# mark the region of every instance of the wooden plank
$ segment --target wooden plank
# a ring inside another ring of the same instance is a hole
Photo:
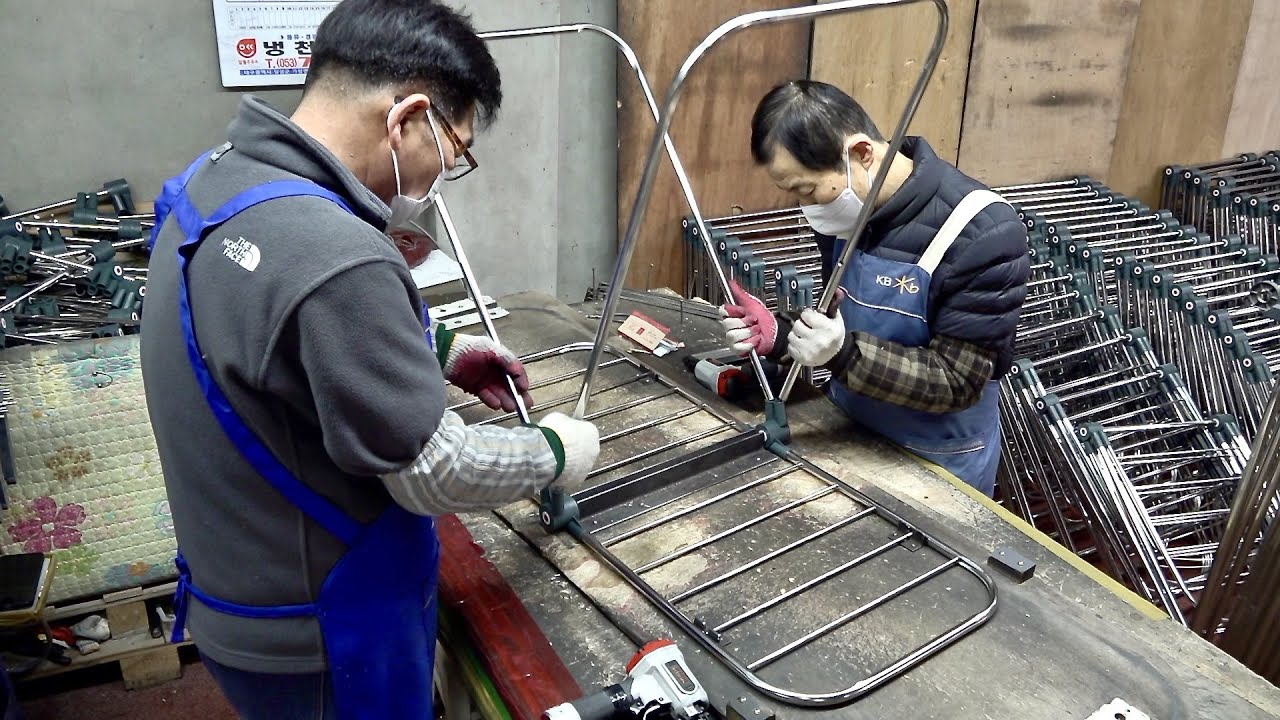
[[[45,610],[44,615],[45,619],[52,623],[56,621],[102,611],[111,604],[124,592],[129,599],[139,598],[144,600],[159,597],[172,597],[176,588],[176,582],[169,582],[138,589],[130,589],[116,593],[109,593],[101,598],[61,606],[49,605]]]
[[[137,690],[155,686],[182,676],[181,664],[177,648],[173,646],[163,646],[125,657],[120,657],[120,668],[125,688],[129,690]]]
[[[850,93],[866,110],[887,138],[893,131],[914,86],[923,61],[931,47],[938,14],[933,5],[925,3],[902,7],[881,8],[819,20],[815,23],[810,78],[832,84]],[[939,156],[953,163],[957,161],[977,0],[950,0],[949,29],[941,58],[908,132],[926,138]]]
[[[113,635],[119,636],[124,635],[137,631],[149,631],[150,621],[147,612],[146,602],[141,599],[135,602],[118,604],[109,604],[106,609],[106,616]]]
[[[989,184],[1009,184],[1086,173],[1102,179],[1110,168],[1112,147],[1121,106],[1119,90],[1124,84],[1140,0],[981,0],[977,13],[959,155],[959,169]]]
[[[1272,1],[1254,2],[1231,108],[1220,156],[1224,157],[1247,152],[1259,152],[1280,148],[1280,71],[1280,10],[1280,3]]]
[[[66,653],[73,661],[67,665],[61,665],[47,661],[31,673],[22,677],[22,681],[32,680],[114,662],[159,648],[170,647],[175,649],[193,644],[190,640],[175,644],[168,644],[166,637],[154,638],[145,632],[136,632],[131,634],[112,638],[102,643],[99,651],[84,656],[73,650]]]
[[[1254,0],[1180,0],[1176,3],[1146,0],[1139,15],[1110,172],[1106,182],[1115,189],[1150,203],[1158,202],[1162,168],[1169,164],[1219,160]]]
[[[513,718],[537,718],[546,709],[582,696],[580,688],[525,607],[455,515],[437,518],[437,528],[440,544],[439,603],[465,620],[470,640]]]
[[[789,203],[785,195],[773,187],[766,174],[756,168],[750,154],[750,118],[760,98],[778,83],[806,76],[810,23],[791,23],[741,31],[721,42],[697,65],[685,85],[670,134],[689,175],[699,205],[707,216],[729,215],[735,206],[748,210],[781,207]],[[676,71],[694,47],[721,23],[748,11],[810,4],[799,0],[699,0],[618,0],[619,32],[634,48],[661,104]],[[628,279],[628,286],[684,288],[685,264],[679,220],[689,211],[665,156],[644,219]],[[630,68],[620,62],[618,83],[619,105],[618,207],[620,240],[624,236],[655,125]]]

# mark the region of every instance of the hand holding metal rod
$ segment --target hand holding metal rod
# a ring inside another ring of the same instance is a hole
[[[815,308],[825,315],[840,286],[840,282],[859,243],[875,207],[876,202],[906,135],[907,130],[913,118],[938,62],[945,42],[949,21],[948,10],[944,0],[932,0],[939,13],[939,22],[932,46],[910,97],[892,137],[885,155],[882,159],[880,170],[876,173],[852,233],[833,267],[832,273]],[[788,398],[801,371],[801,366],[793,363],[789,369],[779,396],[784,401]],[[858,2],[854,0],[849,3],[831,3],[826,6],[841,5],[903,4],[907,2],[918,2],[924,0],[898,0],[890,2]]]
[[[656,123],[660,123],[660,113],[650,85],[634,51],[622,38],[612,31],[601,26],[587,23],[538,27],[479,33],[479,37],[488,40],[544,36],[586,32],[593,32],[605,36],[613,42],[635,74],[646,103]],[[587,404],[600,354],[611,327],[606,319],[615,314],[618,296],[612,288],[617,285],[619,294],[623,285],[616,272],[605,301],[610,313],[601,312],[602,323],[597,329],[595,346],[589,360],[583,386],[574,413],[574,418],[581,419],[587,415]],[[663,130],[661,140],[694,220],[698,234],[709,257],[715,257],[709,231],[693,192],[686,172],[670,137]],[[772,391],[766,379],[758,354],[753,349],[750,354],[750,362],[767,400],[773,399]],[[716,274],[727,297],[732,295],[724,271],[718,263],[714,263]]]
[[[668,134],[684,83],[696,63],[715,44],[732,33],[750,26],[811,19],[823,15],[844,13],[873,7],[932,2],[938,10],[940,19],[933,45],[886,156],[885,168],[892,162],[940,56],[948,25],[948,11],[944,0],[837,0],[816,5],[746,14],[722,24],[694,49],[681,67],[669,89],[649,152],[604,306],[601,312],[605,319],[611,317],[615,311],[656,178],[659,151],[666,145],[671,153]],[[575,416],[585,414],[591,386],[609,328],[603,318],[587,366]],[[866,212],[841,257],[836,272],[846,267],[857,239],[866,223]],[[700,214],[694,213],[708,257],[715,257],[710,238]],[[819,306],[823,311],[829,305],[837,283],[828,283]],[[713,261],[717,276],[727,297],[732,297],[727,279],[718,263]],[[866,204],[872,205],[884,181],[885,172],[881,170]],[[786,398],[798,375],[800,368],[793,366],[781,397]],[[764,374],[757,355],[752,353],[752,365],[763,380]],[[687,187],[687,178],[680,167],[676,175]],[[767,400],[771,399],[768,382],[761,382]],[[692,203],[692,191],[687,194]]]
[[[478,286],[448,209],[442,196],[437,193],[434,204],[454,252],[455,258],[461,269],[465,287],[479,311],[479,315],[486,334],[494,343],[500,343],[496,330],[485,306],[483,294]],[[518,416],[523,423],[531,424],[531,418],[513,378],[508,374],[507,381],[515,403]]]

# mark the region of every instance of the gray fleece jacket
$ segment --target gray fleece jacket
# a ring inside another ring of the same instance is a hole
[[[447,409],[440,363],[424,338],[421,302],[405,261],[382,232],[389,212],[328,150],[261,100],[248,95],[227,132],[232,149],[195,172],[187,191],[198,211],[206,216],[241,190],[276,179],[309,179],[345,198],[355,215],[320,197],[284,198],[257,205],[210,232],[190,263],[188,278],[194,328],[212,375],[244,422],[294,475],[361,522],[369,522],[394,501],[421,515],[493,507],[531,495],[555,478],[558,460],[538,428],[470,428]],[[175,218],[161,227],[151,261],[141,349],[146,394],[178,540],[198,588],[226,600],[253,606],[313,602],[329,570],[345,551],[343,543],[307,518],[254,471],[227,438],[207,406],[190,367],[179,322],[177,248],[184,238]],[[319,672],[325,668],[322,638],[314,618],[248,619],[217,613],[191,598],[188,625],[201,650],[219,663],[249,671],[275,673]],[[370,615],[378,615],[378,587],[368,588]],[[413,548],[405,548],[404,563],[419,559]]]

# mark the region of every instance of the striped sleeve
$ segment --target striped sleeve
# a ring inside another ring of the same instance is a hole
[[[436,431],[411,465],[397,472],[379,476],[397,504],[418,515],[436,515],[493,509],[523,498],[529,498],[554,480],[561,464],[543,431],[538,426],[508,428],[468,425],[454,412],[446,410]]]

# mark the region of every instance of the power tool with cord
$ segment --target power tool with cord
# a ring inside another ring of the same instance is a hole
[[[642,718],[646,720],[712,720],[717,717],[712,711],[706,691],[690,670],[677,646],[670,640],[656,640],[643,646],[626,665],[627,677],[622,681],[579,699],[552,708],[543,713],[542,720],[604,720]]]

